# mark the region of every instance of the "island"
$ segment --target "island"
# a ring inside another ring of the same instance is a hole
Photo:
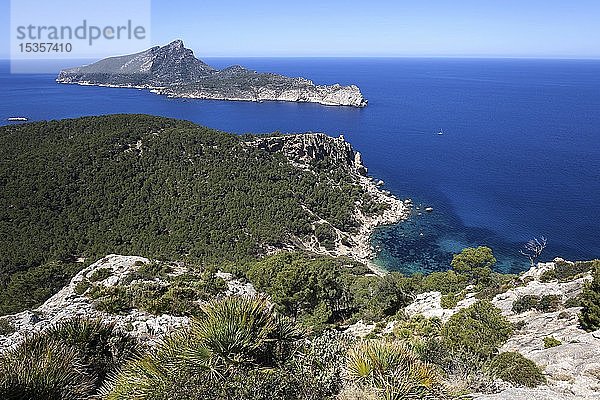
[[[154,47],[136,54],[110,57],[88,65],[62,70],[56,79],[57,83],[129,88],[149,89],[154,93],[176,98],[184,98],[258,102],[269,101],[308,102],[331,106],[348,106],[362,108],[368,103],[356,85],[343,86],[339,84],[329,85],[318,85],[310,80],[300,77],[288,77],[272,73],[260,73],[237,65],[218,70],[196,58],[192,50],[185,47],[182,40],[175,40],[167,45]]]

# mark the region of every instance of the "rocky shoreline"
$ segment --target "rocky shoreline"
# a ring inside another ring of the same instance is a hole
[[[361,204],[355,204],[353,216],[359,225],[357,232],[346,232],[333,227],[330,223],[316,215],[315,225],[322,224],[327,224],[334,230],[337,236],[334,249],[326,249],[314,236],[307,240],[299,238],[297,240],[305,250],[335,257],[344,256],[365,264],[374,274],[383,275],[388,272],[373,262],[375,250],[371,244],[370,238],[377,227],[399,223],[407,219],[411,213],[412,203],[410,199],[403,200],[382,189],[383,181],[378,181],[367,175],[367,169],[363,163],[361,153],[354,150],[350,143],[346,141],[343,134],[336,138],[328,136],[322,133],[304,133],[275,136],[258,136],[245,143],[250,146],[255,146],[271,152],[282,152],[293,165],[307,170],[311,169],[311,162],[327,159],[346,169],[348,180],[360,186],[365,194],[369,195],[373,203],[383,207],[383,211],[373,214],[367,214],[361,208]]]

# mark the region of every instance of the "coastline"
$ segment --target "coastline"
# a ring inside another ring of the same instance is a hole
[[[351,248],[346,247],[338,250],[339,255],[345,255],[363,263],[377,275],[385,275],[389,271],[373,262],[375,255],[375,250],[371,244],[371,237],[377,227],[396,224],[405,221],[410,215],[413,202],[409,199],[402,200],[393,195],[382,191],[375,183],[372,177],[359,176],[359,182],[365,191],[375,198],[378,203],[389,205],[381,214],[369,216],[364,214],[357,206],[355,213],[355,217],[360,223],[359,232],[353,236],[355,246]]]
[[[266,88],[252,88],[247,97],[230,96],[207,92],[199,91],[192,93],[180,93],[174,92],[172,88],[164,86],[138,85],[121,85],[97,83],[89,81],[70,81],[58,78],[55,81],[60,84],[69,84],[83,86],[95,86],[99,87],[147,90],[151,93],[171,98],[224,101],[236,101],[260,103],[265,101],[275,102],[311,103],[326,106],[363,108],[367,106],[368,102],[360,93],[359,89],[353,85],[346,87],[338,85],[325,86],[321,85],[314,85],[315,92],[321,91],[320,96],[316,97],[299,89],[289,89],[277,95],[274,91]],[[332,88],[338,91],[331,93],[325,93]],[[340,95],[337,92],[340,92],[345,92]],[[358,91],[357,95],[354,91]]]
[[[326,225],[335,235],[333,246],[326,248],[319,240],[314,232],[306,237],[293,236],[294,247],[318,254],[336,257],[343,256],[364,264],[376,275],[385,275],[388,271],[374,263],[375,250],[371,244],[371,236],[377,227],[396,224],[405,220],[411,215],[412,199],[400,199],[389,192],[380,188],[385,183],[368,175],[368,169],[363,163],[361,153],[355,150],[350,143],[346,141],[343,135],[333,137],[323,133],[297,133],[271,136],[267,135],[259,135],[246,142],[246,145],[260,148],[271,153],[280,152],[294,167],[314,173],[312,162],[325,160],[342,168],[346,172],[342,183],[356,185],[362,189],[363,197],[355,202],[352,216],[358,225],[355,230],[341,230],[306,206],[302,208],[313,216],[312,228],[316,231],[317,226]],[[368,201],[378,208],[373,213],[363,211],[364,201]],[[275,252],[279,249],[268,248],[266,254]],[[328,184],[337,185],[341,183],[332,180]]]

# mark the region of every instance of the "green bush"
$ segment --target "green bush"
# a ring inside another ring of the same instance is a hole
[[[106,287],[102,285],[94,285],[87,295],[94,300],[94,306],[99,310],[109,313],[118,314],[134,308],[157,315],[167,314],[179,316],[186,316],[197,315],[200,311],[198,301],[206,301],[223,292],[227,289],[227,284],[208,269],[200,273],[188,273],[174,277],[169,277],[165,282],[147,281],[139,281],[123,286]]]
[[[94,270],[89,278],[90,283],[91,282],[96,282],[101,281],[111,276],[113,272],[111,268],[102,267],[95,270]]]
[[[540,282],[548,282],[554,280],[562,282],[570,281],[576,279],[586,273],[592,271],[600,265],[600,260],[594,260],[590,261],[581,261],[573,262],[561,261],[555,262],[555,268],[545,271],[540,277]]]
[[[155,261],[148,263],[144,263],[140,261],[136,261],[137,270],[130,272],[123,280],[123,285],[129,284],[135,280],[152,280],[158,278],[166,279],[173,271],[172,266],[165,262]]]
[[[443,327],[441,333],[444,343],[451,349],[465,351],[474,354],[483,359],[488,358],[494,355],[499,347],[509,338],[513,330],[512,324],[501,314],[500,310],[495,307],[488,301],[481,300],[467,308],[461,310],[457,313],[453,315]]]
[[[558,346],[562,344],[562,342],[558,340],[551,336],[550,336],[543,338],[544,348],[550,348]]]
[[[488,247],[482,246],[475,248],[464,248],[459,254],[455,254],[451,262],[452,267],[457,273],[467,275],[471,282],[479,285],[488,283],[492,273],[492,267],[495,265],[496,261],[491,249]]]
[[[543,312],[554,312],[559,310],[562,306],[562,297],[559,295],[545,295],[540,298],[538,303],[536,306],[536,310]]]
[[[10,335],[15,332],[15,328],[13,326],[8,320],[4,318],[0,318],[0,336],[6,336]]]
[[[117,371],[121,364],[136,352],[137,344],[132,338],[114,329],[114,325],[86,319],[76,319],[62,322],[40,333],[28,337],[15,347],[0,355],[0,399],[88,399],[94,395],[106,375]]]
[[[417,340],[436,337],[439,335],[443,324],[439,318],[426,318],[421,315],[417,315],[409,319],[397,321],[393,329],[394,336],[399,339],[413,343]]]
[[[535,295],[523,295],[518,298],[513,302],[512,309],[513,312],[519,314],[536,308],[540,300],[540,297]]]
[[[32,267],[25,271],[20,271],[8,276],[8,280],[4,285],[0,279],[0,315],[4,315],[11,314],[34,308],[42,304],[46,300],[68,284],[70,280],[84,265],[79,263],[51,262]],[[5,275],[2,279],[6,279]]]
[[[438,291],[444,294],[458,293],[464,290],[469,284],[469,278],[463,274],[459,274],[453,270],[447,270],[449,271],[434,272],[422,277],[419,282],[419,292],[423,292]]]
[[[82,295],[92,286],[90,281],[89,280],[84,278],[76,284],[74,288],[74,292],[79,295]]]
[[[301,253],[282,252],[250,264],[246,276],[258,290],[267,293],[276,305],[278,311],[313,328],[320,329],[327,323],[331,323],[350,313],[354,305],[352,298],[350,286],[354,275],[351,268],[343,264],[343,260],[320,256],[313,256]],[[389,304],[381,302],[380,308],[386,308]]]
[[[515,352],[504,352],[494,357],[487,365],[488,371],[495,377],[519,386],[531,387],[535,387],[546,382],[546,380],[540,368],[532,361],[526,358],[519,353]]]
[[[593,273],[593,281],[586,286],[580,296],[581,306],[583,307],[579,316],[581,327],[587,331],[592,331],[600,329],[600,266],[596,264]]]
[[[463,300],[465,297],[464,291],[463,293],[455,294],[452,293],[444,295],[441,298],[441,307],[445,309],[451,309],[457,307],[459,301]]]

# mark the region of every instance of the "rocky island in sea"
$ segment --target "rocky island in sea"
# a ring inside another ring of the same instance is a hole
[[[307,102],[333,106],[365,107],[368,103],[357,86],[327,85],[318,85],[307,79],[300,77],[293,78],[271,73],[259,73],[237,65],[220,70],[214,68],[195,57],[193,51],[184,47],[182,40],[176,40],[165,46],[156,46],[139,53],[107,58],[88,65],[62,70],[56,80],[60,83],[101,86],[149,89],[153,92],[171,97],[203,99],[262,102],[271,101]]]

